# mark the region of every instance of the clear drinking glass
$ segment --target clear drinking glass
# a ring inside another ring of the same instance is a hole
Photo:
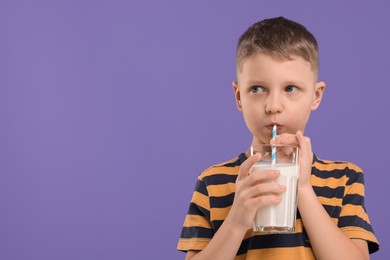
[[[251,155],[258,153],[261,153],[261,160],[251,168],[251,173],[255,174],[255,170],[270,169],[276,169],[280,171],[280,177],[274,181],[287,187],[286,191],[281,195],[282,199],[280,203],[276,205],[271,205],[260,208],[256,214],[253,226],[253,230],[255,231],[271,233],[291,233],[295,231],[295,227],[297,206],[297,191],[299,172],[299,148],[294,146],[286,145],[271,145],[265,144],[251,147]],[[275,159],[272,161],[272,153],[275,153]]]

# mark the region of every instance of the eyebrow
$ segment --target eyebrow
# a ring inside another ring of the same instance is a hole
[[[299,86],[306,85],[305,82],[298,80],[288,80],[290,81],[286,81],[281,85],[286,86],[291,85],[295,85]],[[251,86],[255,85],[265,86],[269,85],[267,84],[263,81],[253,80],[249,80],[251,81],[248,81],[247,85]]]
[[[266,82],[254,80],[251,80],[247,82],[247,85],[253,86],[254,85],[259,85],[263,86],[268,85],[264,83]]]

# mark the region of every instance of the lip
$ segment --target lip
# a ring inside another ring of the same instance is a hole
[[[277,132],[279,133],[283,131],[284,127],[283,125],[276,123],[273,123],[266,125],[267,131],[268,129],[271,133],[273,129],[274,124],[275,125],[277,126]]]

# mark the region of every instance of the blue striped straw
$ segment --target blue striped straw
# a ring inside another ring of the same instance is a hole
[[[272,165],[274,166],[276,163],[276,148],[273,144],[272,149]],[[277,134],[277,125],[273,125],[272,138],[273,141],[275,141],[275,138]]]

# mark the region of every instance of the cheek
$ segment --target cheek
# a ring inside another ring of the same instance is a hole
[[[310,116],[311,111],[311,107],[309,106],[305,106],[307,107],[302,107],[298,110],[297,111],[296,115],[300,115],[299,116],[295,116],[296,119],[298,124],[299,124],[299,128],[304,128],[307,123]]]
[[[252,123],[255,119],[252,112],[247,110],[247,109],[244,108],[243,111],[243,115],[244,119],[248,126],[250,123],[251,125],[251,121]]]
[[[263,115],[260,108],[259,107],[249,106],[243,106],[243,116],[246,124],[249,129],[253,131],[260,126],[260,121],[262,120],[263,116]]]
[[[256,105],[250,102],[243,102],[242,107],[243,113],[246,118],[253,120],[257,118],[261,117],[261,109],[259,105]]]

